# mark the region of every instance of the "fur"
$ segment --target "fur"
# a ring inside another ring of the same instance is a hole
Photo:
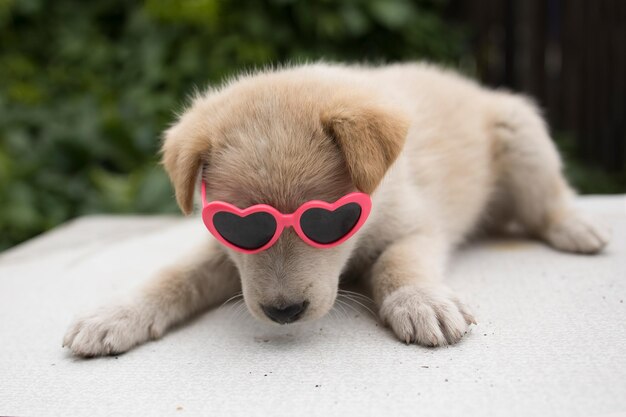
[[[381,318],[402,342],[438,346],[457,342],[475,320],[469,308],[442,282],[451,250],[476,230],[505,228],[512,223],[559,250],[589,254],[599,252],[608,242],[608,234],[575,211],[570,200],[574,194],[561,173],[561,160],[536,107],[529,99],[506,92],[489,90],[450,71],[420,63],[377,67],[313,64],[247,74],[198,96],[165,135],[162,160],[175,188],[177,201],[185,214],[191,213],[200,170],[208,186],[208,199],[227,201],[241,208],[265,202],[288,214],[312,198],[333,201],[354,190],[370,193],[374,202],[370,218],[357,234],[340,246],[322,250],[309,247],[288,229],[271,249],[249,256],[221,247],[211,239],[196,253],[158,275],[130,303],[109,307],[74,322],[63,341],[75,355],[90,356],[123,352],[140,343],[162,335],[169,327],[242,291],[248,309],[255,317],[268,322],[261,305],[282,307],[307,300],[309,306],[301,320],[313,320],[326,314],[336,301],[340,276],[356,276],[368,282]]]

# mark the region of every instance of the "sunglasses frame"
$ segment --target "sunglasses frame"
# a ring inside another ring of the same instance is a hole
[[[292,227],[300,238],[309,245],[318,248],[328,248],[336,246],[344,242],[351,237],[360,229],[367,219],[371,211],[371,199],[369,195],[361,192],[351,192],[333,203],[329,203],[319,200],[312,200],[304,203],[294,212],[290,214],[284,214],[268,204],[257,204],[244,209],[240,209],[234,205],[221,201],[206,202],[206,186],[203,180],[201,187],[201,194],[203,206],[202,219],[209,232],[222,244],[236,251],[247,254],[254,254],[266,250],[276,243],[285,228]],[[276,222],[276,229],[272,238],[262,247],[255,249],[248,249],[242,248],[226,240],[216,229],[213,222],[213,218],[216,213],[225,211],[243,217],[260,212],[264,212],[272,215]],[[361,214],[357,222],[351,230],[339,240],[326,244],[316,242],[307,237],[300,226],[300,218],[305,211],[314,208],[318,208],[333,211],[348,203],[357,203],[361,209]]]

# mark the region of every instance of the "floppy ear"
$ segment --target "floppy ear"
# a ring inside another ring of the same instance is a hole
[[[167,130],[164,135],[164,140],[162,148],[162,162],[174,187],[176,196],[177,202],[183,213],[187,215],[193,211],[193,198],[196,185],[196,181],[202,162],[202,157],[207,155],[210,151],[210,142],[206,122],[195,120],[194,114],[185,114],[178,123]]]
[[[348,104],[337,103],[322,112],[321,120],[324,131],[335,140],[344,155],[351,177],[357,189],[365,193],[371,194],[378,186],[387,170],[398,156],[404,144],[409,125],[408,119],[376,104],[360,103],[354,99]]]

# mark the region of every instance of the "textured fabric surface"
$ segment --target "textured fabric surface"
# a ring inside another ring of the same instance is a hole
[[[593,257],[558,253],[538,243],[521,240],[491,240],[473,243],[459,250],[450,267],[449,285],[459,292],[473,308],[479,322],[460,343],[452,347],[432,349],[400,344],[365,311],[338,310],[318,323],[277,327],[259,324],[247,314],[228,305],[205,314],[163,337],[119,356],[88,360],[73,359],[61,346],[62,337],[71,320],[80,313],[122,297],[208,235],[200,220],[159,217],[86,217],[73,222],[0,255],[0,415],[78,415],[101,416],[163,415],[290,416],[296,415],[519,416],[605,416],[626,413],[626,205],[624,197],[589,197],[578,200],[582,208],[612,226],[613,239],[605,254]]]

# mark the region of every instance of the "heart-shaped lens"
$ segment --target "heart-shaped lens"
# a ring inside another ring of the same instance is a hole
[[[216,213],[213,217],[213,224],[218,233],[226,240],[232,244],[242,249],[253,250],[260,248],[268,243],[275,234],[277,225],[275,219],[271,214],[264,212],[258,212],[242,217],[229,212],[222,211]]]
[[[333,211],[320,208],[312,208],[305,211],[300,218],[300,225],[303,232],[308,238],[317,243],[322,244],[330,244],[339,240],[348,234],[354,227],[357,223],[361,215],[361,208],[359,204],[355,203],[348,203]]]

